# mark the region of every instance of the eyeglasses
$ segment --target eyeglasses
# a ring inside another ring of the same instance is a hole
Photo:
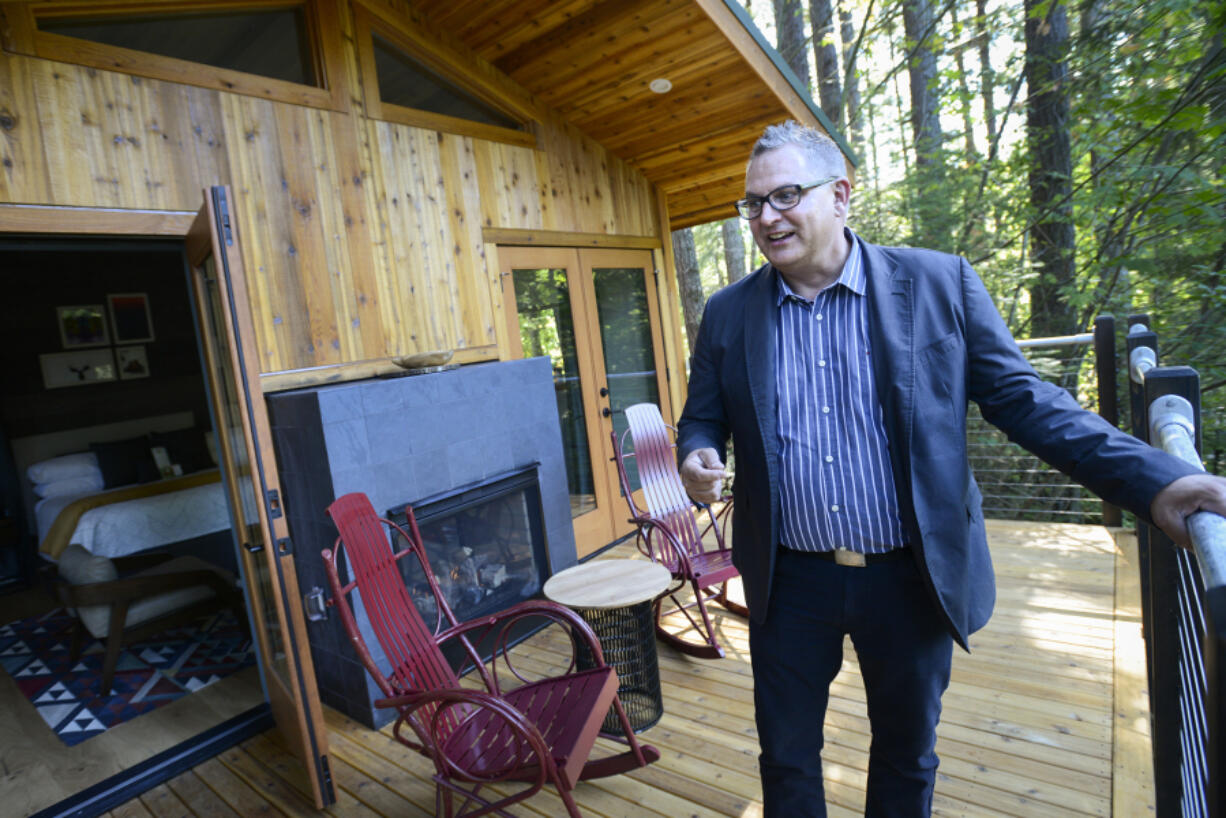
[[[733,203],[741,218],[751,220],[758,217],[761,213],[764,202],[769,202],[776,211],[783,211],[796,207],[800,202],[805,191],[825,185],[842,177],[836,176],[831,176],[821,180],[804,184],[790,184],[779,187],[771,191],[764,196],[749,196]]]

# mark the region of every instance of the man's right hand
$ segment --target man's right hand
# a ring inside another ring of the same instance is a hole
[[[685,458],[680,467],[680,474],[684,487],[691,498],[702,503],[713,503],[722,496],[722,486],[726,476],[724,465],[720,460],[716,450],[708,447],[694,450]]]

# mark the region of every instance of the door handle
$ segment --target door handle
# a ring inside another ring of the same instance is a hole
[[[606,417],[610,417],[613,411],[607,406],[602,409],[602,416]]]
[[[607,397],[609,394],[609,390],[607,386],[605,386],[600,388],[599,393],[600,397]]]

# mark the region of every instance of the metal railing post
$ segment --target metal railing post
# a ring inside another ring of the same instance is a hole
[[[1150,588],[1152,600],[1152,627],[1148,641],[1153,675],[1151,681],[1152,747],[1154,758],[1155,801],[1158,818],[1180,815],[1184,780],[1180,762],[1182,758],[1181,701],[1183,697],[1177,694],[1182,688],[1179,575],[1181,570],[1175,545],[1159,528],[1148,526]],[[1187,367],[1152,368],[1144,375],[1143,394],[1144,406],[1149,407],[1161,396],[1176,395],[1193,400],[1199,393],[1197,372]]]
[[[1101,314],[1094,320],[1094,338],[1095,360],[1099,402],[1099,414],[1111,425],[1118,428],[1119,422],[1117,391],[1116,366],[1115,320],[1112,314]],[[1122,524],[1122,511],[1117,507],[1104,501],[1102,505],[1102,522],[1104,526],[1117,527]]]
[[[1185,517],[1191,548],[1176,550],[1179,578],[1180,687],[1172,692],[1180,701],[1182,814],[1190,816],[1217,816],[1226,814],[1226,791],[1222,779],[1226,771],[1222,770],[1224,733],[1223,712],[1226,680],[1222,678],[1223,643],[1226,638],[1226,517],[1207,511],[1198,511]],[[1153,444],[1199,469],[1203,469],[1199,442],[1203,425],[1199,402],[1199,380],[1194,370],[1188,370],[1178,394],[1166,394],[1150,407]]]
[[[1146,324],[1138,320],[1147,316],[1131,315],[1128,320],[1129,329],[1126,341],[1126,364],[1129,376],[1130,423],[1132,434],[1142,440],[1148,440],[1147,404],[1144,399],[1144,374],[1145,364],[1157,365],[1158,342],[1156,334],[1149,330]],[[1154,629],[1153,620],[1153,595],[1150,579],[1150,554],[1149,527],[1138,519],[1135,525],[1137,543],[1142,607],[1142,635],[1147,646],[1146,655],[1148,690],[1155,690],[1154,661],[1151,638]],[[1151,720],[1153,715],[1151,698]]]
[[[1207,760],[1209,773],[1208,792],[1208,815],[1226,815],[1226,739],[1226,585],[1206,590],[1205,603],[1206,637],[1204,643],[1205,654],[1204,659],[1207,682],[1206,697],[1206,719],[1208,730]]]

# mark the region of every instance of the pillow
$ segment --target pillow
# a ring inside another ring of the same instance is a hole
[[[44,499],[77,494],[87,494],[100,492],[105,487],[101,471],[95,468],[92,474],[35,484],[32,489],[37,496]]]
[[[153,432],[150,436],[150,447],[162,446],[166,449],[171,463],[180,465],[184,473],[190,473],[209,468],[213,465],[205,440],[203,432],[195,428],[164,432]]]
[[[151,454],[149,439],[147,435],[124,440],[89,444],[90,448],[97,457],[98,465],[101,470],[105,488],[150,482],[159,479],[161,475]]]
[[[96,456],[91,452],[82,452],[56,457],[33,464],[27,468],[27,475],[32,483],[48,483],[64,479],[89,475],[97,472],[99,468]]]

